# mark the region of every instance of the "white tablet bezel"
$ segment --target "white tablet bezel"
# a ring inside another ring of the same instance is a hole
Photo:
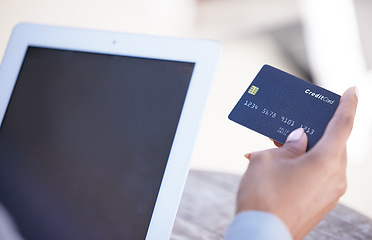
[[[109,54],[191,62],[195,63],[194,69],[169,157],[149,227],[147,232],[146,239],[168,239],[170,235],[186,179],[193,148],[196,139],[204,108],[215,71],[221,48],[220,43],[209,40],[163,37],[99,31],[21,23],[15,27],[11,37],[0,68],[0,122],[1,124],[28,47],[30,46]]]

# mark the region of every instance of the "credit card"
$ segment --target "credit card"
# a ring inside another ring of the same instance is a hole
[[[340,96],[332,92],[313,84],[280,70],[268,65],[264,65],[229,115],[228,118],[233,121],[270,138],[280,143],[284,143],[288,135],[294,130],[298,128],[303,128],[308,137],[308,143],[307,150],[311,149],[318,141],[321,138],[328,123],[333,116],[340,101]]]

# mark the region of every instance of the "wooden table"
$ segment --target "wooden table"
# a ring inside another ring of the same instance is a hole
[[[235,201],[236,193],[240,179],[239,175],[190,170],[187,180],[185,188],[170,239],[177,240],[205,239],[207,240],[222,239],[227,227],[234,217]],[[353,210],[341,204],[339,204],[336,208],[327,215],[323,220],[305,239],[312,240],[340,239],[347,240],[372,239],[372,220]]]

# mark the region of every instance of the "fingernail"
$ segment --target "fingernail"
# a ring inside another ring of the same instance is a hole
[[[292,141],[296,141],[299,140],[304,132],[303,128],[299,128],[290,133],[286,140],[286,142]]]
[[[354,89],[356,97],[359,99],[359,91],[357,87],[358,86],[354,86]]]
[[[251,155],[251,153],[248,153],[243,156],[248,159],[249,159]]]

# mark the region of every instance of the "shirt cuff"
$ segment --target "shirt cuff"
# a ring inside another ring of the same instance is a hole
[[[280,240],[293,240],[292,236],[287,227],[282,220],[275,215],[267,212],[259,211],[246,211],[238,214],[230,225],[225,235],[224,240],[273,240],[271,239]]]

